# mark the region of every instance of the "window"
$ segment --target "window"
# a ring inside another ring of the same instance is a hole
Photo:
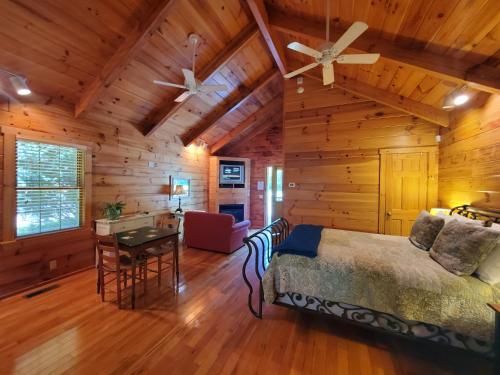
[[[84,174],[84,151],[75,147],[51,144],[19,139],[16,142],[16,191],[17,237],[74,228],[82,226],[83,220]]]

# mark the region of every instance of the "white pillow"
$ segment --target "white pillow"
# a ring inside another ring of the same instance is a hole
[[[478,278],[487,283],[495,286],[500,287],[500,240],[496,247],[480,265],[476,271]],[[493,223],[491,228],[500,231],[500,224]]]

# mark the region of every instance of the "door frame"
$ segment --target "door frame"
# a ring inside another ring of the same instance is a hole
[[[403,148],[395,148],[379,149],[380,158],[379,183],[379,205],[378,228],[378,233],[384,234],[385,232],[386,195],[386,169],[387,155],[392,154],[415,153],[419,152],[428,153],[428,183],[427,205],[426,209],[429,210],[437,205],[438,195],[438,167],[439,145],[434,146],[411,147]]]

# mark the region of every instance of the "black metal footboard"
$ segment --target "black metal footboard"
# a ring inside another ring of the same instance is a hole
[[[289,235],[289,224],[287,220],[283,218],[279,218],[266,227],[248,237],[243,240],[248,249],[248,253],[243,265],[242,272],[244,280],[249,289],[248,302],[248,306],[252,314],[259,319],[262,318],[263,290],[262,285],[262,279],[264,272],[267,268],[271,260],[273,247],[282,242]],[[254,288],[248,277],[247,267],[253,255],[254,259],[254,265],[253,270],[258,280],[258,308],[254,309],[253,298]]]

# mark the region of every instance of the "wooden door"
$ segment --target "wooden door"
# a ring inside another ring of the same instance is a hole
[[[422,150],[414,148],[407,151],[399,149],[391,150],[383,150],[381,158],[380,205],[379,232],[392,235],[407,236],[410,232],[415,219],[421,210],[427,210],[436,205],[437,197],[437,182],[436,175],[437,171],[436,148],[426,148]]]

